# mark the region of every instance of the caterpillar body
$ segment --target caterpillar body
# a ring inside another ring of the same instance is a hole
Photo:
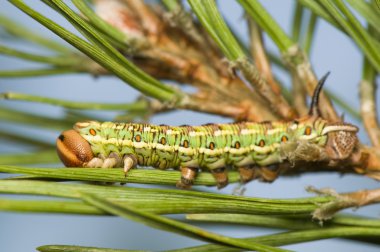
[[[299,161],[314,162],[339,162],[348,158],[353,152],[357,144],[357,127],[347,123],[337,122],[329,122],[321,117],[318,107],[318,96],[328,75],[327,73],[319,82],[315,90],[308,116],[289,122],[264,122],[260,123],[246,122],[223,124],[210,124],[199,126],[174,126],[128,123],[99,122],[95,121],[79,122],[75,124],[74,129],[63,132],[57,139],[57,148],[59,157],[66,166],[77,167],[101,167],[105,168],[124,167],[125,175],[132,168],[138,165],[164,169],[172,168],[181,170],[181,177],[176,186],[182,188],[190,188],[199,169],[203,171],[210,172],[215,178],[219,189],[228,184],[227,167],[239,170],[242,182],[247,182],[258,176],[256,171],[261,171],[261,175],[265,180],[265,172],[271,172],[265,167],[286,163],[294,164]]]

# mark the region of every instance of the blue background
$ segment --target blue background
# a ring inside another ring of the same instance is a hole
[[[27,214],[7,213],[3,212],[0,216],[0,251],[34,251],[35,247],[46,244],[60,244],[135,249],[158,250],[171,249],[197,245],[202,242],[147,227],[141,224],[113,217],[94,217],[67,215]],[[357,109],[359,105],[358,89],[361,73],[362,58],[360,52],[347,37],[322,20],[318,26],[311,56],[311,63],[319,77],[328,71],[332,72],[328,80],[327,87],[341,96]],[[85,75],[63,75],[65,76],[18,79],[0,79],[0,92],[12,91],[77,101],[108,102],[132,102],[138,93],[120,80],[110,77],[93,78]],[[304,189],[308,184],[318,188],[331,187],[340,192],[377,188],[379,183],[368,178],[350,175],[341,176],[337,174],[307,174],[293,178],[281,178],[271,184],[253,182],[248,185],[245,195],[262,197],[279,198],[310,196]],[[153,117],[152,123],[177,125],[184,124],[199,124],[211,122],[219,123],[231,121],[229,119],[187,111],[179,111]],[[324,249],[331,251],[335,250],[356,251],[363,248],[367,251],[378,251],[378,247],[336,239],[286,246],[285,248],[300,251],[320,251]],[[265,7],[285,30],[290,32],[294,2],[289,0],[273,0],[271,1],[262,1]],[[60,41],[60,39],[14,7],[6,1],[0,1],[0,14],[6,14],[35,31]],[[246,227],[199,224],[221,234],[237,237],[257,236],[271,233],[271,229]],[[239,34],[246,39],[246,28],[242,15],[242,11],[235,1],[220,1],[221,10]],[[0,105],[40,114],[58,117],[63,115],[63,109],[47,105],[10,101],[0,101]],[[11,132],[23,130],[28,134],[42,135],[49,142],[54,142],[58,132],[29,129],[23,126],[0,122],[0,128]],[[0,70],[38,67],[38,65],[6,57],[0,56]],[[66,27],[71,27],[68,23],[49,9],[39,1],[25,1],[33,7]],[[29,148],[0,141],[0,153],[11,153],[32,150]],[[40,48],[20,43],[9,42],[0,37],[0,42],[16,48],[41,53]],[[379,206],[369,206],[355,211],[360,214],[379,218]],[[283,82],[290,83],[289,78],[279,70],[275,69]],[[115,113],[98,112],[110,121]],[[369,142],[364,130],[360,131],[361,140],[365,143]],[[236,185],[230,185],[221,192],[230,194]],[[267,39],[270,50],[277,52],[272,43]],[[359,124],[347,115],[345,120]]]

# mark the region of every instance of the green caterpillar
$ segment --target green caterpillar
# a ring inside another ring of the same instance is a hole
[[[318,98],[328,73],[319,82],[314,92],[308,116],[289,122],[265,122],[259,123],[247,122],[224,124],[210,124],[199,126],[160,126],[148,124],[102,122],[92,121],[75,123],[74,129],[63,132],[57,139],[57,148],[59,157],[66,166],[73,167],[100,167],[104,168],[123,167],[125,174],[136,165],[149,166],[160,169],[172,168],[181,170],[181,177],[176,186],[182,188],[190,188],[199,169],[212,173],[216,180],[218,188],[222,188],[228,184],[227,168],[231,167],[239,171],[243,183],[247,182],[260,175],[265,180],[273,180],[275,172],[267,167],[273,166],[278,167],[284,163],[294,165],[298,162],[340,162],[346,159],[353,153],[358,141],[356,135],[358,128],[350,124],[339,122],[329,122],[321,117],[318,107]]]

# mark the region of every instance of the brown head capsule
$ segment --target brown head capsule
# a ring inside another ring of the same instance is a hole
[[[90,144],[77,132],[74,130],[68,130],[61,133],[61,134],[57,139],[56,143],[57,147],[57,152],[59,157],[66,167],[83,167],[85,163],[89,162],[94,156],[92,152]]]

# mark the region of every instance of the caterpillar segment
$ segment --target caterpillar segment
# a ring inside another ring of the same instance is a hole
[[[90,121],[76,123],[73,129],[64,132],[57,138],[57,148],[59,157],[66,166],[83,167],[100,167],[104,168],[123,167],[126,175],[130,169],[138,166],[149,166],[159,169],[177,169],[181,171],[181,177],[177,183],[177,187],[186,189],[191,187],[198,172],[210,172],[215,179],[218,188],[222,188],[228,184],[228,169],[236,169],[240,174],[241,182],[246,183],[256,178],[270,182],[278,176],[281,165],[295,166],[299,163],[310,162],[323,162],[336,165],[348,158],[355,150],[357,143],[357,127],[347,123],[339,122],[329,122],[321,117],[318,108],[318,97],[327,75],[319,82],[312,99],[309,115],[290,122],[264,122],[260,123],[246,122],[223,124],[210,124],[199,126],[173,126],[145,124],[104,122]]]

